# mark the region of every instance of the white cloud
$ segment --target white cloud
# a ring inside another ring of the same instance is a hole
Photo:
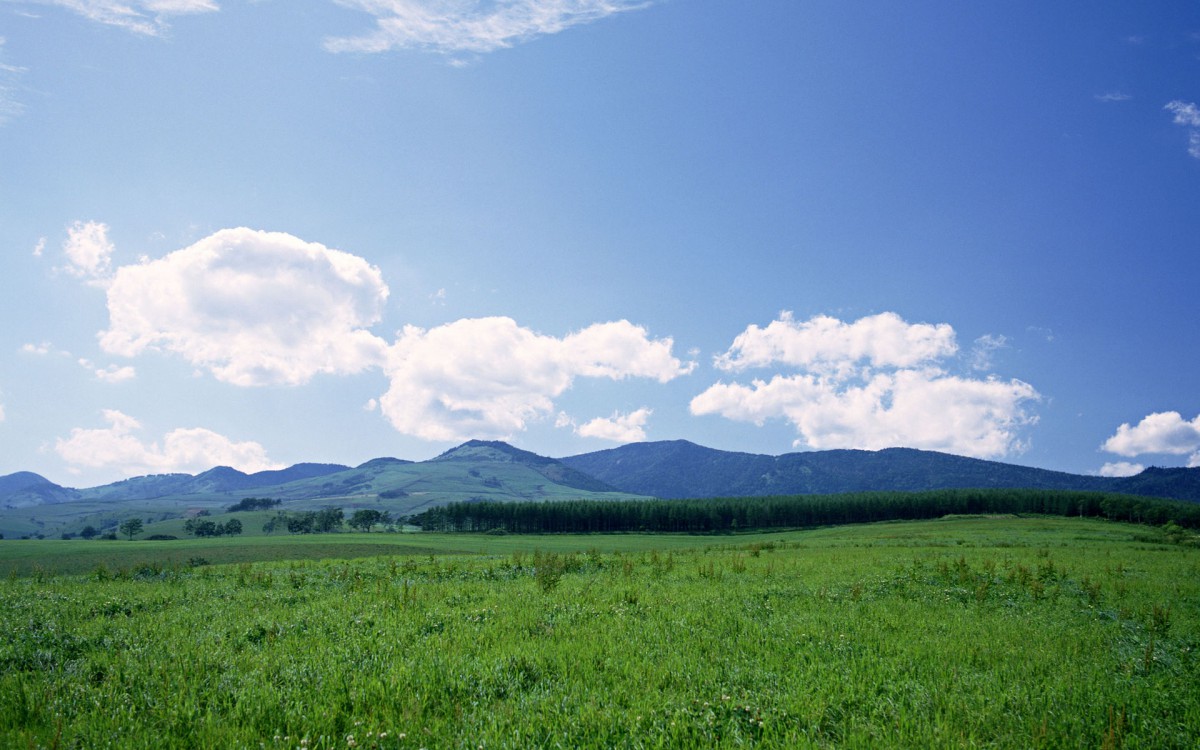
[[[694,363],[684,364],[671,355],[672,339],[650,339],[645,329],[625,321],[596,324],[560,339],[536,333],[505,317],[460,320],[429,330],[407,325],[391,349],[385,369],[392,384],[378,404],[397,431],[429,440],[460,440],[472,438],[503,438],[525,429],[528,423],[554,413],[554,399],[571,387],[576,377],[619,379],[642,376],[664,382],[692,371]]]
[[[164,32],[171,16],[218,11],[218,5],[211,0],[36,0],[41,3],[62,7],[93,21],[126,29],[132,32],[154,37]]]
[[[951,375],[936,365],[937,360],[956,354],[955,333],[949,325],[908,324],[891,312],[847,324],[824,315],[799,324],[786,314],[763,330],[753,325],[736,338],[730,350],[716,359],[718,367],[729,370],[786,365],[802,371],[790,374],[777,373],[768,380],[754,379],[750,384],[718,382],[693,399],[690,406],[693,415],[717,415],[761,425],[769,419],[783,418],[792,424],[800,435],[794,444],[817,449],[844,448],[876,449],[903,446],[988,458],[1024,450],[1019,431],[1037,420],[1025,411],[1026,403],[1040,398],[1034,387],[1021,381],[995,378],[975,379]],[[999,339],[990,338],[987,345],[995,345]]]
[[[1143,471],[1145,467],[1140,463],[1122,462],[1109,462],[1104,464],[1097,473],[1101,476],[1108,477],[1124,477],[1133,476]]]
[[[365,329],[379,321],[389,292],[378,269],[359,257],[285,234],[239,228],[222,230],[186,248],[156,260],[118,268],[107,291],[110,328],[100,333],[100,344],[107,353],[133,357],[150,348],[174,353],[223,381],[244,386],[305,383],[318,373],[352,374],[382,363],[387,344]]]
[[[110,365],[104,368],[99,368],[92,361],[85,359],[79,359],[78,364],[83,368],[91,371],[98,381],[115,384],[136,378],[136,370],[131,366],[124,366]]]
[[[986,334],[975,340],[971,353],[970,362],[972,369],[979,371],[991,370],[993,363],[993,356],[997,350],[1009,347],[1007,336]]]
[[[777,320],[762,329],[753,324],[736,337],[729,351],[715,358],[715,366],[725,371],[737,371],[779,363],[816,370],[844,370],[864,361],[875,367],[908,367],[954,354],[957,350],[954,331],[949,325],[909,324],[891,312],[861,318],[853,323],[846,323],[828,316],[816,316],[804,322],[796,322],[790,311],[783,311]]]
[[[626,443],[643,441],[647,438],[644,428],[652,411],[648,408],[640,408],[631,413],[622,415],[616,412],[609,418],[596,418],[582,425],[575,429],[576,434],[585,437],[597,438],[620,443]]]
[[[0,61],[0,125],[4,124],[23,113],[24,107],[16,98],[15,92],[19,86],[19,78],[27,72],[26,68],[8,65]],[[3,48],[6,42],[5,37],[0,37],[0,59],[3,55]]]
[[[1184,102],[1179,99],[1166,104],[1164,108],[1174,114],[1173,123],[1180,125],[1195,128],[1200,128],[1200,108],[1194,103]],[[1192,129],[1189,134],[1188,154],[1194,158],[1200,159],[1200,130]]]
[[[1187,103],[1180,100],[1174,100],[1163,107],[1174,114],[1173,122],[1180,125],[1196,127],[1200,127],[1200,108],[1194,103]]]
[[[1116,102],[1121,102],[1130,100],[1132,96],[1126,93],[1119,91],[1110,91],[1102,94],[1098,94],[1093,97],[1098,101],[1107,103]]]
[[[1101,447],[1104,451],[1127,457],[1153,453],[1182,455],[1200,451],[1200,414],[1192,421],[1185,421],[1177,411],[1153,413],[1145,417],[1135,426],[1125,423],[1119,426],[1115,434],[1107,439]]]
[[[20,353],[40,356],[46,356],[56,351],[53,345],[44,341],[38,344],[28,343],[22,345],[20,349]]]
[[[376,28],[371,32],[360,36],[328,38],[325,42],[326,49],[335,52],[375,53],[404,48],[430,49],[445,53],[485,53],[512,46],[539,36],[557,33],[573,26],[592,22],[614,14],[644,7],[650,3],[645,0],[334,0],[337,4],[366,13],[376,18]]]
[[[40,257],[43,255],[46,243],[46,237],[41,237],[37,242],[34,247],[33,253],[32,253],[34,257]]]
[[[875,450],[900,446],[934,450],[983,458],[999,457],[1023,449],[1017,431],[1035,421],[1023,408],[1023,403],[1038,398],[1033,387],[1018,380],[974,380],[948,375],[934,368],[875,374],[863,382],[852,384],[807,375],[775,376],[768,383],[757,379],[750,385],[717,383],[691,401],[691,412],[697,415],[717,414],[733,420],[761,424],[771,418],[783,418],[793,424],[800,436],[795,445],[816,449],[855,448]]]
[[[68,228],[68,236],[62,247],[68,265],[62,269],[76,278],[86,278],[103,283],[111,274],[111,258],[114,248],[107,235],[109,227],[104,223],[92,221],[85,222],[77,221]]]
[[[93,429],[74,428],[67,439],[59,438],[56,442],[55,451],[73,467],[116,469],[128,476],[152,473],[178,472],[197,473],[219,465],[230,466],[247,473],[282,468],[280,464],[270,461],[263,447],[255,442],[235,442],[213,431],[201,428],[176,429],[166,434],[160,443],[145,443],[134,434],[142,428],[137,420],[116,410],[104,410],[103,415],[109,427]]]

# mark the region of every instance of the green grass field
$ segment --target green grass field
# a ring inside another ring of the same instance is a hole
[[[1194,747],[1200,729],[1200,548],[1171,544],[1154,528],[1078,519],[970,517],[719,537],[620,535],[530,537],[376,533],[163,542],[0,542],[0,615],[7,638],[0,645],[0,747],[440,748],[621,747]],[[231,563],[188,567],[187,558]]]

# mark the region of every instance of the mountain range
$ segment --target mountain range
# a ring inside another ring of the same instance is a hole
[[[1022,488],[1056,490],[1088,490],[1200,501],[1200,468],[1149,468],[1134,476],[1117,478],[1074,474],[908,448],[892,448],[875,451],[857,450],[832,450],[790,453],[774,456],[715,450],[682,440],[632,444],[561,459],[563,463],[627,492],[664,498],[730,497],[790,494],[827,494],[869,491],[918,491],[952,488]]]
[[[666,498],[733,497],[878,491],[919,491],[953,487],[1021,487],[1042,490],[1088,490],[1200,501],[1200,469],[1152,468],[1125,478],[1080,475],[914,449],[804,451],[774,456],[711,449],[683,440],[631,444],[556,460],[498,442],[471,440],[428,461],[416,462],[380,457],[354,468],[334,463],[299,463],[285,469],[247,474],[228,467],[215,467],[201,474],[154,474],[78,490],[61,486],[29,471],[0,477],[0,508],[15,509],[38,505],[78,502],[118,503],[136,500],[230,497],[246,493],[292,500],[373,496],[393,499],[431,493],[465,494],[469,497],[507,495],[515,499],[545,499],[607,493]],[[509,477],[508,488],[491,469],[502,466],[519,467],[534,479]]]

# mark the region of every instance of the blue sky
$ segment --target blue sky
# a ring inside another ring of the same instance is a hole
[[[1038,3],[540,0],[0,0],[0,475],[30,469],[64,485],[89,486],[133,475],[232,465],[250,471],[310,460],[356,464],[380,455],[424,460],[470,437],[502,439],[544,455],[572,455],[633,441],[683,438],[722,449],[778,454],[795,450],[910,446],[1080,473],[1126,474],[1147,466],[1200,465],[1200,247],[1200,5]]]

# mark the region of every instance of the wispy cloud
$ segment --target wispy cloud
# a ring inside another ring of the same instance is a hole
[[[1200,108],[1194,103],[1190,103],[1179,100],[1174,100],[1163,107],[1174,114],[1173,121],[1176,124],[1195,127],[1200,127]]]
[[[1094,95],[1094,99],[1098,101],[1107,103],[1114,102],[1121,102],[1131,100],[1132,96],[1124,92],[1118,91],[1111,91],[1100,94]]]
[[[647,0],[334,0],[339,5],[369,14],[376,19],[375,30],[356,36],[328,38],[325,42],[326,49],[335,52],[379,53],[395,49],[427,49],[445,53],[485,53],[504,48],[541,36],[560,32],[574,26],[593,22],[618,13],[639,9],[650,4]]]
[[[0,37],[0,125],[4,124],[23,113],[24,107],[16,97],[19,78],[27,72],[26,68],[11,65],[4,63],[4,48],[6,41],[4,37]]]
[[[93,373],[96,379],[102,382],[113,384],[124,382],[136,378],[136,371],[134,367],[128,366],[109,365],[102,368],[86,358],[80,358],[77,363],[83,368]]]
[[[1188,153],[1194,158],[1200,159],[1200,109],[1195,102],[1185,102],[1181,100],[1173,100],[1163,107],[1173,114],[1173,123],[1191,128],[1189,132]]]
[[[28,0],[32,3],[62,7],[95,22],[123,28],[134,33],[150,36],[158,36],[167,29],[172,16],[219,11],[219,6],[212,0]]]
[[[995,352],[1009,347],[1008,338],[1002,335],[985,334],[975,341],[970,354],[970,363],[973,370],[980,371],[986,371],[992,369]]]

